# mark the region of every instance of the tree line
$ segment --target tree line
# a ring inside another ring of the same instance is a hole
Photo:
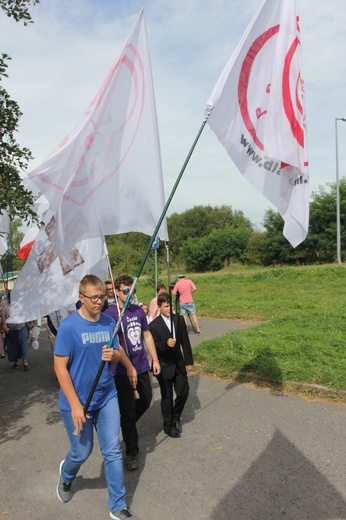
[[[336,183],[328,183],[311,194],[309,231],[306,240],[294,249],[283,235],[284,222],[279,213],[269,208],[265,213],[262,224],[264,229],[259,231],[241,210],[233,210],[231,206],[224,205],[219,207],[205,206],[197,206],[182,213],[173,213],[167,220],[169,236],[169,249],[170,259],[173,266],[193,272],[217,271],[234,263],[246,265],[303,265],[336,262]],[[148,244],[149,238],[139,233],[129,233],[106,238],[111,264],[115,272],[136,272]],[[340,179],[340,207],[342,259],[346,256],[346,192],[346,178]],[[161,242],[158,254],[159,267],[164,271],[166,260],[166,251],[164,242]],[[148,274],[153,272],[154,253],[148,259],[146,270]]]
[[[310,205],[310,219],[308,237],[297,248],[293,248],[282,234],[284,223],[279,213],[269,208],[265,213],[263,223],[263,230],[258,230],[248,218],[239,210],[233,210],[231,206],[197,206],[182,213],[173,213],[167,220],[169,239],[169,257],[173,268],[196,272],[216,271],[235,263],[246,265],[300,265],[330,263],[336,261],[336,183],[328,183],[313,193]],[[135,275],[151,238],[141,233],[134,232],[105,237],[113,274],[128,273]],[[23,264],[16,255],[23,234],[20,230],[21,221],[17,219],[11,222],[9,248],[9,256],[2,259],[3,271],[19,270]],[[341,178],[340,183],[340,207],[342,259],[346,257],[346,178]],[[165,271],[167,253],[165,243],[161,241],[157,254],[158,271]],[[155,255],[154,251],[149,256],[142,274],[152,277],[155,269]]]

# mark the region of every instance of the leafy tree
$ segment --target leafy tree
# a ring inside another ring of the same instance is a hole
[[[266,230],[263,242],[261,260],[264,265],[277,264],[305,264],[334,262],[336,258],[336,183],[328,183],[324,186],[320,186],[317,192],[312,192],[312,200],[310,204],[310,219],[308,236],[295,250],[282,235],[284,222],[280,215],[272,210],[266,212],[263,224]],[[345,257],[346,241],[346,179],[342,178],[339,183],[340,195],[341,244],[343,245],[342,257]]]
[[[258,231],[254,231],[250,237],[246,255],[247,261],[248,263],[257,265],[261,265],[262,261],[263,253],[265,249],[264,245],[265,237],[265,233]]]
[[[149,244],[150,237],[142,233],[134,232],[115,235],[107,236],[106,241],[110,263],[114,277],[116,277],[122,274],[128,274],[132,276],[136,275],[141,262]],[[154,251],[149,256],[143,270],[143,274],[151,274],[154,270]],[[158,250],[158,260],[163,268],[164,259],[165,259],[164,246],[161,246]]]
[[[269,208],[265,213],[263,224],[266,231],[262,246],[262,263],[265,265],[295,263],[295,250],[283,235],[284,222],[279,213]]]
[[[336,213],[336,183],[327,183],[326,186],[320,186],[318,191],[312,194],[313,199],[310,205],[310,225],[308,239],[306,245],[308,259],[310,263],[317,262],[334,262],[336,259],[336,238],[337,234]],[[344,177],[339,183],[340,199],[340,215],[341,243],[343,246],[342,256],[345,257],[346,239],[346,181]]]
[[[224,205],[220,207],[213,207],[209,205],[207,206],[196,206],[180,214],[175,213],[170,216],[167,221],[171,251],[178,256],[185,240],[189,238],[199,238],[207,236],[214,230],[226,228],[226,226],[241,227],[252,229],[252,225],[249,219],[245,217],[242,211],[233,211],[231,206]]]
[[[0,213],[4,210],[8,211],[11,219],[18,217],[26,221],[32,219],[37,220],[35,212],[32,210],[33,198],[32,193],[24,188],[21,178],[20,172],[26,170],[29,160],[33,158],[29,149],[20,147],[15,139],[15,133],[18,129],[19,120],[22,114],[17,103],[11,99],[6,90],[1,85],[0,90],[0,180],[1,184],[0,197]],[[0,7],[8,16],[14,18],[16,22],[23,21],[26,26],[32,21],[28,6],[38,4],[40,0],[0,0]],[[7,75],[8,62],[11,58],[6,54],[2,53],[0,57],[0,80]]]
[[[8,240],[8,250],[1,260],[3,272],[19,271],[23,267],[24,262],[19,259],[17,255],[18,250],[22,239],[23,238],[23,234],[20,230],[22,223],[19,219],[14,219],[10,221]]]
[[[186,265],[187,269],[195,272],[216,271],[233,262],[246,262],[246,252],[250,237],[252,233],[250,229],[243,227],[236,228],[228,226],[223,229],[215,229],[207,236],[198,239],[189,237],[184,243],[182,247],[182,252]]]
[[[284,222],[280,214],[270,209],[265,212],[265,216],[263,224],[266,230],[263,240],[262,249],[262,261],[263,265],[282,265],[286,264],[293,265],[297,265],[306,264],[314,262],[316,257],[313,242],[308,234],[307,238],[298,247],[294,248],[283,235]],[[309,234],[311,227],[311,208],[310,211],[310,221]],[[314,252],[312,256],[308,253],[310,251]]]
[[[31,3],[33,6],[41,2],[38,0],[0,0],[0,6],[2,10],[6,13],[8,17],[14,18],[16,22],[23,21],[25,26],[32,22],[31,16],[29,10]]]

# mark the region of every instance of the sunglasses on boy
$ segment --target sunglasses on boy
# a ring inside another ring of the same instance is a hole
[[[124,295],[128,295],[131,289],[130,288],[126,288],[124,289],[120,289],[118,290],[124,294]],[[134,289],[133,294],[136,293],[136,289]]]

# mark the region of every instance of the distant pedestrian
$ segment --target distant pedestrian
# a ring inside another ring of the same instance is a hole
[[[28,363],[28,349],[27,343],[29,335],[29,330],[34,327],[34,322],[6,323],[10,315],[11,291],[9,291],[7,296],[8,300],[3,303],[1,307],[1,322],[2,328],[5,334],[5,339],[8,351],[8,361],[13,363],[12,369],[18,369],[19,365],[19,360],[22,360],[24,371],[28,371],[30,367]]]
[[[188,317],[190,316],[196,332],[197,334],[201,334],[201,330],[198,321],[196,313],[196,309],[192,295],[197,289],[194,284],[190,279],[185,278],[185,275],[181,274],[177,274],[177,281],[173,289],[173,293],[178,295],[181,313],[184,317],[186,325],[188,324]]]
[[[149,312],[149,307],[147,303],[143,302],[138,305],[141,307],[145,314],[147,319],[147,321],[149,324],[152,320],[152,319]]]
[[[102,312],[105,312],[106,309],[112,305],[115,305],[115,292],[113,282],[110,280],[106,280],[105,283],[107,299],[106,299],[104,304],[102,308]]]
[[[156,296],[150,301],[149,308],[149,312],[151,319],[152,320],[153,320],[158,316],[159,312],[157,304],[157,298],[160,293],[165,292],[167,291],[166,286],[163,284],[158,284],[156,288]]]

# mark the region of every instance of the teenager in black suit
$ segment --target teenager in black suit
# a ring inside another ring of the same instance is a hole
[[[189,391],[189,387],[187,375],[193,368],[193,358],[192,351],[184,318],[176,314],[171,314],[171,306],[170,295],[166,292],[162,292],[157,299],[157,304],[160,312],[159,316],[150,323],[149,327],[155,343],[158,357],[161,367],[161,372],[157,377],[160,386],[161,394],[161,411],[163,419],[163,426],[165,433],[171,437],[176,438],[181,436],[182,430],[180,421],[182,412],[188,397]],[[173,388],[176,396],[173,404]]]

